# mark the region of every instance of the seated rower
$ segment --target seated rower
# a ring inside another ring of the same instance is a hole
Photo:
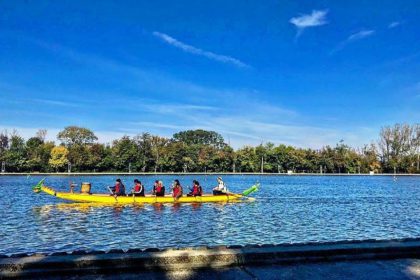
[[[187,194],[187,196],[195,196],[193,197],[197,196],[201,196],[202,194],[202,187],[201,187],[199,182],[197,180],[193,180],[193,186],[190,193]]]
[[[163,182],[161,181],[156,180],[153,187],[152,195],[159,196],[165,196],[165,187],[163,186]]]
[[[109,191],[110,190],[112,195],[117,196],[121,196],[125,195],[125,187],[121,180],[121,179],[118,178],[116,181],[116,182],[115,186],[111,187],[109,187]]]
[[[178,200],[181,196],[182,198],[183,192],[182,187],[178,179],[175,179],[172,188],[172,195],[175,200]]]
[[[135,179],[134,182],[135,185],[134,186],[131,193],[128,195],[137,196],[145,196],[144,189],[144,187],[138,179]]]
[[[219,185],[214,188],[213,189],[213,195],[223,195],[227,193],[227,189],[221,177],[218,177],[217,180],[218,184]]]

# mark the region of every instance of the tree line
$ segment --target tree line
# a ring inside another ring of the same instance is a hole
[[[267,143],[256,146],[246,146],[236,150],[226,143],[223,137],[218,132],[202,130],[189,130],[176,133],[170,138],[143,133],[133,137],[125,136],[108,144],[97,143],[98,138],[90,129],[73,126],[66,127],[57,135],[58,145],[51,141],[46,141],[47,130],[40,130],[26,141],[14,130],[11,134],[6,131],[0,133],[0,160],[2,172],[65,172],[70,170],[74,172],[104,172],[108,171],[121,172],[250,172],[283,173],[290,171],[298,173],[368,173],[372,171],[376,173],[419,173],[420,125],[397,124],[381,128],[378,141],[359,148],[352,148],[341,141],[334,146],[325,146],[320,149],[299,148],[282,144],[276,146],[272,143]]]

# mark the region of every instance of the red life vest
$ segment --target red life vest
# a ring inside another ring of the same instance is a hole
[[[121,184],[119,183],[118,182],[115,186],[115,193],[119,194],[121,189]]]
[[[199,195],[201,194],[200,189],[201,188],[197,185],[194,185],[193,187],[192,194],[195,195]]]
[[[173,193],[173,197],[178,197],[181,193],[181,188],[180,186],[176,186],[175,188],[174,186]]]
[[[159,183],[155,188],[155,192],[157,193],[161,193],[162,189],[162,187]]]
[[[134,187],[135,192],[140,192],[142,186],[140,185],[142,184],[136,183],[135,188]]]

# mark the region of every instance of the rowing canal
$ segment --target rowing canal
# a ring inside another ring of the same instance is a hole
[[[252,195],[258,199],[250,203],[159,205],[111,206],[93,206],[62,201],[45,193],[35,194],[30,188],[41,179],[35,176],[0,176],[0,213],[1,217],[0,238],[0,254],[31,253],[71,252],[77,250],[103,250],[160,247],[174,247],[261,244],[321,242],[348,240],[416,238],[420,237],[420,178],[408,176],[395,179],[391,176],[271,176],[231,175],[223,177],[230,191],[240,192],[258,181],[262,184],[260,191]],[[92,183],[92,192],[106,192],[105,186],[113,184],[115,176],[85,176],[71,177],[49,176],[45,183],[61,191],[68,191],[69,179],[78,183],[87,181]],[[168,175],[159,177],[168,187],[173,179],[178,178],[183,186],[191,185],[193,179],[198,179],[208,193],[216,183],[216,176],[176,176]],[[155,176],[138,176],[150,192]],[[128,189],[135,176],[121,176]]]

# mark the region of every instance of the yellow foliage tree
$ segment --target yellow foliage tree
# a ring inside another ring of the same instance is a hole
[[[64,167],[69,162],[67,157],[69,153],[68,149],[66,147],[62,146],[55,146],[51,151],[51,155],[49,161],[50,166],[56,169],[57,170],[60,168]]]

